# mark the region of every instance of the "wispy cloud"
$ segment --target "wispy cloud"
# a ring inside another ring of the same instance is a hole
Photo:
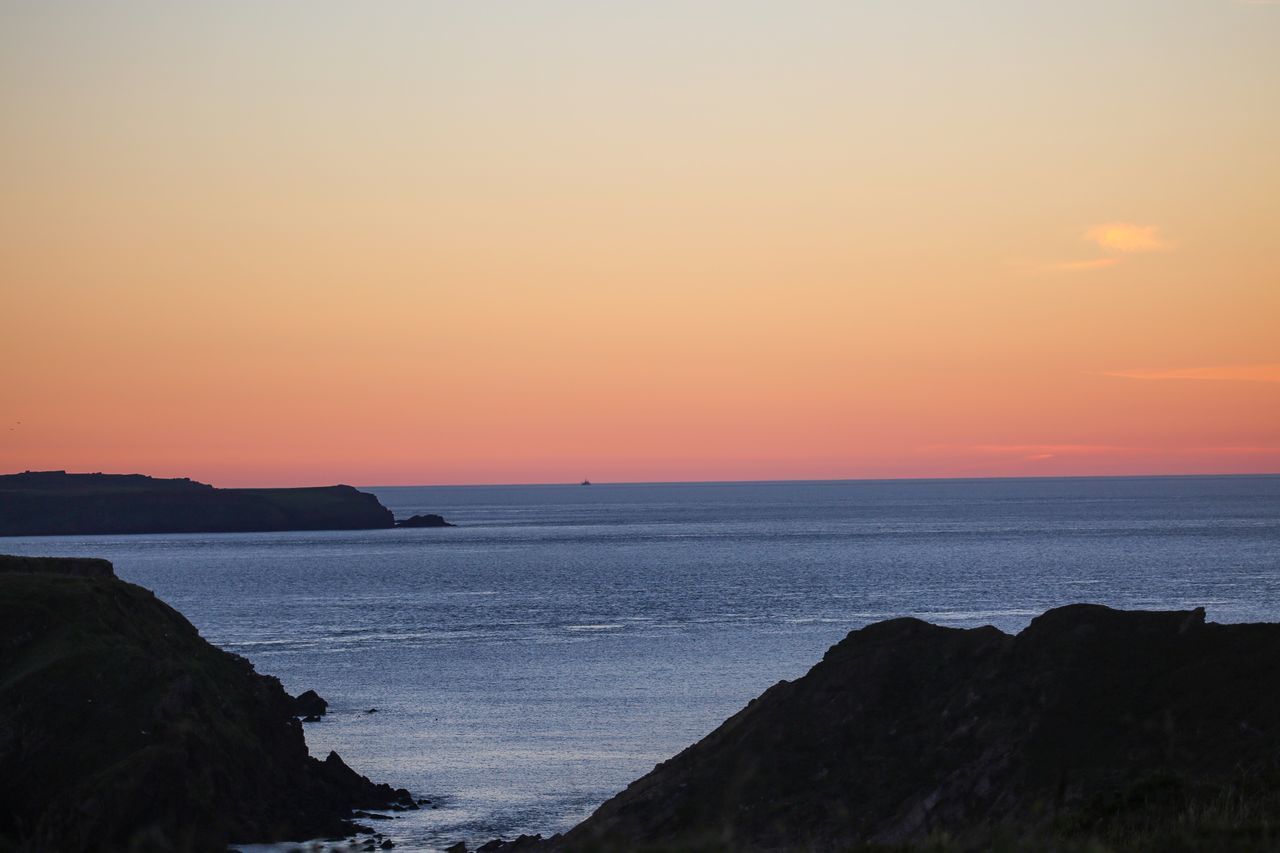
[[[945,471],[958,476],[1060,476],[1165,474],[1250,473],[1280,471],[1280,446],[1273,431],[1266,430],[1261,434],[1249,429],[1215,439],[1184,442],[1189,436],[1150,431],[1134,445],[1118,435],[1060,433],[1056,426],[1050,434],[998,433],[974,437],[978,441],[923,445],[915,448],[921,471]]]
[[[1189,380],[1212,381],[1254,382],[1275,383],[1280,382],[1280,363],[1237,365],[1164,369],[1145,369],[1105,371],[1099,375],[1141,380]]]
[[[1085,238],[1095,243],[1100,247],[1107,250],[1126,254],[1162,251],[1173,248],[1173,245],[1162,237],[1158,226],[1146,226],[1123,222],[1112,222],[1095,226],[1086,231]]]
[[[1015,457],[1027,461],[1042,461],[1063,456],[1073,457],[1103,455],[1130,452],[1132,448],[1109,445],[1079,444],[991,444],[989,445],[976,445],[963,448],[968,452],[986,455]]]
[[[1280,446],[1258,445],[1254,444],[1171,447],[1097,444],[1008,443],[1003,444],[953,445],[933,445],[920,448],[923,452],[942,452],[970,454],[1007,461],[1032,462],[1043,462],[1056,459],[1078,462],[1099,461],[1105,458],[1128,457],[1140,458],[1214,456],[1273,456],[1280,453]]]
[[[1175,245],[1163,237],[1158,226],[1137,224],[1125,222],[1110,222],[1091,227],[1084,232],[1082,237],[1107,253],[1103,256],[1081,260],[1057,262],[1044,267],[1046,271],[1063,273],[1088,272],[1112,268],[1122,263],[1126,256],[1147,253],[1171,250]]]

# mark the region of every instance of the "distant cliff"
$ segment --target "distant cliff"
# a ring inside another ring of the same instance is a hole
[[[184,618],[145,589],[114,579],[109,562],[98,560],[37,560],[0,556],[0,851],[225,851],[229,843],[292,840],[353,834],[352,809],[416,808],[408,792],[373,783],[349,769],[335,753],[322,762],[309,756],[291,699],[275,678],[257,674],[247,660],[212,647]]]
[[[1280,849],[1280,624],[1207,625],[1203,611],[1127,613],[1089,604],[1050,610],[1015,637],[991,627],[960,631],[906,618],[879,623],[851,633],[803,678],[772,687],[702,740],[634,782],[565,836],[490,846],[491,851],[791,851],[882,850],[1231,851]]]
[[[311,488],[263,489],[220,489],[187,479],[158,479],[141,475],[77,474],[55,471],[0,475],[0,536],[284,531],[293,530],[387,529],[394,525],[393,515],[375,496],[345,485]]]

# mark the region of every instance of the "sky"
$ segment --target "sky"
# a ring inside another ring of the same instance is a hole
[[[409,2],[0,0],[0,471],[55,469],[189,476],[219,485],[270,485],[802,479],[1280,472],[1280,2],[1230,0],[942,0]]]

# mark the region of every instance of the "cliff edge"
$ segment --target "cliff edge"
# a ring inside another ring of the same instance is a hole
[[[0,850],[60,851],[121,850],[225,850],[228,843],[291,840],[351,834],[351,809],[416,808],[407,791],[373,783],[349,769],[335,753],[323,762],[310,757],[290,698],[275,678],[257,674],[248,661],[208,644],[188,621],[145,589],[114,579],[107,561],[0,557]]]
[[[902,618],[854,630],[801,679],[775,685],[702,740],[630,785],[564,836],[495,846],[494,850],[731,850],[735,851],[908,849],[947,850],[1280,850],[1280,624],[1226,625],[1206,623],[1204,611],[1126,612],[1093,605],[1074,605],[1046,612],[1015,637],[990,627],[962,631]]]

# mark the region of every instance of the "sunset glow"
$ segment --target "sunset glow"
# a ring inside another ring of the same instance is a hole
[[[0,181],[0,317],[0,471],[52,468],[193,477],[220,485],[361,484],[1280,472],[1280,5],[1226,0],[921,3],[589,2],[118,2],[23,2],[0,8]]]

